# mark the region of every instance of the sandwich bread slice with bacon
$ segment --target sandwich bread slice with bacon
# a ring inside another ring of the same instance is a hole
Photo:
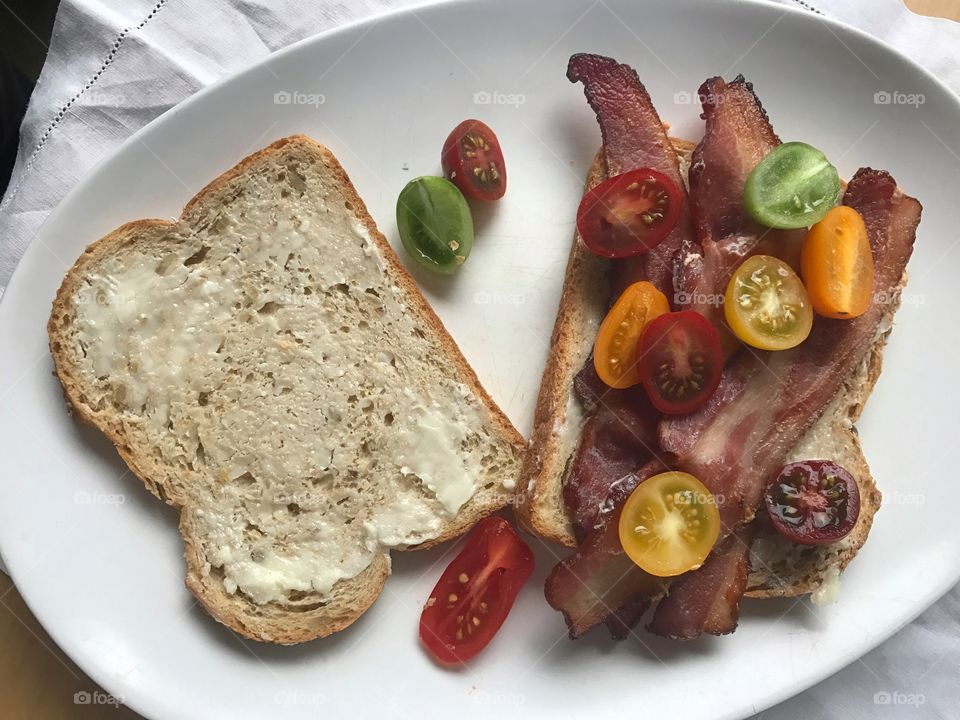
[[[855,319],[815,318],[806,341],[790,349],[770,353],[740,344],[729,330],[720,301],[735,269],[752,256],[770,254],[795,267],[806,231],[763,228],[745,211],[742,199],[748,177],[766,155],[781,145],[751,85],[741,76],[729,82],[715,76],[699,88],[706,133],[698,145],[670,137],[637,74],[630,66],[596,55],[574,55],[569,62],[568,79],[582,84],[600,125],[604,144],[587,174],[587,192],[605,180],[639,168],[649,168],[672,181],[683,195],[677,222],[658,245],[634,257],[610,260],[589,251],[578,233],[573,242],[520,485],[527,495],[516,511],[522,524],[541,537],[577,550],[554,568],[545,585],[548,602],[563,613],[573,638],[602,623],[622,638],[647,615],[649,631],[680,640],[735,630],[741,597],[789,597],[813,592],[815,601],[828,600],[836,593],[837,579],[864,543],[881,500],[854,426],[878,377],[920,215],[921,205],[902,191],[887,172],[863,168],[845,186],[839,201],[862,216],[873,259],[873,292],[868,308]],[[594,341],[606,313],[623,291],[640,280],[651,284],[667,298],[671,311],[696,310],[716,328],[726,357],[718,386],[704,406],[685,414],[661,414],[652,409],[642,387],[612,388],[599,379],[593,357]],[[625,554],[616,529],[625,500],[646,480],[667,470],[692,473],[713,493],[721,522],[716,542],[698,568],[673,577],[658,577],[643,570]],[[859,491],[860,509],[854,526],[841,540],[818,545],[794,544],[774,530],[764,508],[763,494],[787,462],[828,459],[851,474]]]

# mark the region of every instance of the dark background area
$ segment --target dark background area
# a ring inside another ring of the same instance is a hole
[[[0,0],[0,197],[5,192],[16,157],[19,129],[31,93],[44,62],[59,0]]]

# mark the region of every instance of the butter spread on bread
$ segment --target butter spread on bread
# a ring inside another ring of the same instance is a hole
[[[134,472],[154,494],[179,508],[187,562],[187,585],[216,618],[248,637],[287,644],[336,632],[354,621],[378,596],[389,571],[389,550],[427,546],[455,536],[509,501],[519,468],[523,439],[480,386],[474,374],[374,224],[342,168],[327,149],[300,135],[279,141],[248,158],[197,194],[178,221],[141,220],[121,227],[89,247],[67,275],[54,304],[48,330],[58,377],[76,414],[105,432]]]

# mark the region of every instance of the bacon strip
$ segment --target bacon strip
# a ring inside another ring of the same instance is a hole
[[[719,239],[740,235],[761,236],[764,230],[743,212],[742,193],[747,177],[769,151],[780,145],[780,141],[750,83],[740,75],[728,84],[720,76],[707,79],[699,89],[706,126],[704,138],[693,153],[689,176],[691,199],[699,237]]]
[[[694,639],[704,632],[717,635],[729,633],[736,629],[739,616],[739,602],[746,588],[749,568],[749,551],[752,531],[749,525],[740,528],[719,542],[701,568],[695,572],[683,575],[671,584],[667,596],[658,604],[648,630],[656,634],[679,640]]]
[[[578,54],[571,56],[566,75],[571,82],[583,81],[585,97],[596,113],[602,136],[607,176],[612,177],[634,169],[650,168],[662,173],[675,183],[684,198],[680,218],[672,231],[656,248],[642,255],[613,263],[613,297],[617,297],[631,283],[641,280],[649,280],[669,298],[673,296],[673,258],[682,243],[694,237],[692,220],[677,157],[669,140],[661,120],[635,70],[610,58],[591,54]]]
[[[662,449],[676,453],[674,467],[694,473],[717,496],[726,535],[753,516],[766,481],[782,464],[787,453],[835,395],[844,379],[850,377],[875,338],[910,257],[921,210],[920,203],[899,191],[888,173],[864,168],[850,182],[843,201],[863,214],[875,259],[875,300],[865,315],[853,320],[816,319],[811,336],[796,349],[768,354],[742,352],[725,371],[723,383],[709,405],[692,415],[661,420],[660,430]],[[612,514],[602,529],[595,530],[576,553],[558,566],[548,582],[548,598],[552,606],[563,611],[574,637],[606,619],[602,611],[650,599],[660,592],[643,573],[627,572]],[[655,624],[657,631],[669,636],[694,636],[700,632],[728,632],[734,628],[741,591],[736,562],[723,562],[726,573],[707,572],[706,567],[683,578],[686,596],[703,595],[711,607],[700,630],[687,624],[691,615],[684,615],[682,624],[668,605]],[[559,580],[570,574],[600,593],[605,579],[625,572],[609,602],[588,604],[569,595],[570,583]],[[637,474],[640,481],[658,470],[652,469]],[[679,606],[683,595],[673,601]]]
[[[697,474],[719,500],[724,536],[702,568],[673,582],[670,596],[658,606],[651,628],[670,637],[694,637],[702,632],[723,633],[735,629],[743,589],[749,536],[742,525],[753,517],[768,477],[780,467],[787,452],[820,414],[869,348],[885,312],[880,300],[892,298],[909,258],[920,213],[919,203],[899,192],[892,178],[882,171],[860,170],[848,188],[844,201],[864,215],[875,256],[877,301],[865,315],[853,321],[817,320],[810,338],[797,349],[773,354],[742,351],[725,371],[722,385],[706,407],[691,416],[662,419],[658,433],[662,449],[676,456],[670,466]],[[773,233],[760,228],[744,214],[740,202],[744,180],[763,155],[779,143],[751,87],[741,77],[729,84],[715,77],[701,87],[708,133],[695,154],[690,176],[699,239],[694,239],[689,214],[660,248],[632,262],[616,264],[615,291],[639,279],[650,279],[667,294],[675,287],[690,304],[717,322],[718,302],[705,308],[699,300],[722,295],[733,269],[747,256],[762,251],[792,261],[802,233]],[[588,490],[568,489],[573,506],[601,508],[579,518],[581,536],[592,526],[577,552],[555,568],[546,583],[549,604],[563,612],[573,638],[604,621],[623,636],[669,583],[638,570],[621,551],[617,530],[618,507],[637,483],[665,468],[655,459],[634,475],[616,476],[629,463],[629,453],[619,455],[603,445],[604,424],[623,420],[615,414],[590,426],[575,460],[572,484],[602,457],[613,458],[607,479],[594,479]],[[646,165],[667,173],[676,162],[662,125],[634,71],[607,58],[580,54],[571,58],[567,77],[584,81],[586,97],[597,113],[603,134],[608,175]],[[598,507],[603,484],[615,475],[619,481]],[[591,408],[583,383],[578,383],[578,392]],[[667,249],[675,261],[670,270]]]
[[[578,542],[583,543],[589,531],[594,534],[574,557],[567,560],[567,569],[583,575],[616,573],[620,563],[618,537],[600,529],[617,497],[623,498],[636,477],[627,474],[650,459],[658,438],[646,435],[646,424],[637,422],[623,391],[610,391],[596,378],[591,359],[577,377],[574,390],[588,412],[596,409],[599,395],[618,407],[613,413],[601,406],[585,425],[563,494],[572,518]],[[608,176],[643,166],[665,173],[683,190],[678,161],[658,115],[635,71],[608,58],[591,55],[575,55],[570,60],[567,76],[572,81],[583,81],[588,101],[597,114],[602,133]],[[703,189],[729,183],[722,175],[740,178],[735,208],[739,211],[739,195],[747,175],[768,150],[780,144],[751,88],[740,78],[729,86],[717,77],[702,86],[708,139],[696,149],[691,176]],[[703,287],[697,284],[703,272],[702,240],[715,249],[714,233],[723,234],[729,225],[703,214],[700,242],[693,232],[693,219],[686,200],[678,226],[657,249],[633,262],[621,261],[615,264],[614,290],[619,291],[635,280],[650,279],[667,295],[673,286],[689,294],[703,293]],[[641,600],[648,578],[631,571],[620,588],[626,598],[632,583],[635,602],[618,607],[607,623],[615,637],[624,635],[639,619],[649,604]],[[553,603],[562,604],[564,584],[554,578]],[[724,145],[742,142],[743,148],[724,157]],[[570,630],[591,626],[589,619],[575,620]],[[672,258],[688,259],[678,264],[675,279]],[[593,558],[590,548],[598,546],[606,549]],[[575,608],[565,613],[568,619],[579,617]],[[712,319],[709,305],[701,305],[701,311]],[[690,299],[674,296],[672,302],[689,303]],[[633,432],[621,433],[621,422]]]
[[[581,543],[591,531],[600,525],[603,514],[609,514],[612,494],[625,477],[634,472],[653,457],[652,448],[656,447],[656,419],[645,429],[644,436],[631,436],[629,428],[615,412],[603,406],[585,422],[581,437],[581,444],[571,466],[570,479],[564,486],[563,496],[572,520],[577,541]]]
[[[614,299],[631,283],[647,279],[670,298],[673,294],[673,257],[682,244],[693,238],[693,226],[678,160],[648,93],[632,68],[602,56],[583,54],[571,56],[566,76],[573,82],[582,81],[587,100],[597,114],[603,141],[607,177],[643,167],[653,168],[671,179],[681,192],[683,203],[677,225],[658,247],[639,257],[615,262],[612,267],[611,289]],[[637,392],[607,389],[596,377],[591,357],[575,381],[575,391],[586,409],[597,413],[586,422],[564,491],[564,499],[571,514],[578,542],[584,542],[588,532],[603,524],[608,514],[625,498],[624,489],[636,482],[631,473],[652,459],[657,439],[654,425],[658,416],[645,397],[640,401]],[[641,598],[615,607],[607,622],[613,637],[624,637],[650,605]],[[617,566],[605,569],[602,562],[591,563],[580,571],[590,574],[617,573]],[[561,598],[574,587],[555,578],[554,596]],[[637,587],[629,592],[621,586],[627,597],[644,597]],[[626,584],[637,574],[633,571],[625,576]],[[612,538],[619,549],[615,531]],[[640,577],[641,585],[650,580]]]
[[[726,369],[717,395],[707,407],[688,416],[662,419],[660,426],[661,448],[678,456],[677,466],[698,476],[717,497],[722,520],[728,530],[752,518],[767,480],[778,470],[788,452],[815,421],[857,367],[872,344],[910,258],[921,208],[917,201],[898,192],[894,179],[886,172],[862,168],[851,180],[843,201],[860,212],[866,223],[875,261],[874,300],[867,312],[854,320],[816,319],[809,338],[794,349],[772,353],[744,352]]]
[[[707,408],[686,418],[666,419],[661,423],[661,439],[665,448],[681,455],[677,465],[697,475],[717,497],[725,532],[753,518],[764,488],[785,461],[787,453],[814,422],[858,366],[876,336],[898,288],[912,250],[922,206],[915,200],[902,194],[889,173],[863,168],[852,178],[844,197],[844,203],[858,210],[866,222],[875,261],[875,297],[867,313],[855,320],[816,319],[810,338],[793,350],[767,354],[743,354],[727,369],[720,390]],[[657,607],[650,629],[658,634],[687,639],[705,632],[714,634],[733,631],[746,582],[734,550],[722,543],[713,551],[720,554],[715,564],[709,563],[675,583],[668,598]]]
[[[610,487],[626,474],[639,468],[651,458],[658,442],[655,428],[651,427],[658,417],[641,391],[620,391],[606,388],[596,375],[591,356],[575,380],[575,390],[584,408],[596,414],[587,420],[563,495],[573,518],[578,540],[582,540],[587,529],[594,526],[597,507],[605,503]],[[632,68],[602,56],[579,54],[570,58],[567,75],[571,82],[583,82],[587,100],[596,113],[603,137],[605,162],[608,177],[642,167],[650,167],[666,175],[684,192],[678,160],[648,93]],[[684,204],[677,226],[657,248],[638,258],[614,263],[612,285],[615,298],[627,285],[639,280],[649,280],[669,295],[672,291],[672,257],[681,244],[693,238],[693,224],[684,194]]]
[[[733,272],[748,256],[759,253],[776,255],[794,266],[798,265],[800,244],[805,233],[796,231],[779,231],[761,227],[744,212],[742,204],[743,190],[748,176],[765,155],[781,143],[751,85],[741,75],[728,84],[720,77],[708,78],[699,90],[706,127],[704,138],[693,152],[689,174],[690,197],[697,238],[683,244],[674,261],[674,282],[679,306],[699,311],[721,332],[726,356],[730,356],[741,346],[726,326],[723,314],[721,298]]]
[[[571,638],[578,638],[595,626],[606,622],[615,637],[623,638],[647,609],[650,602],[665,591],[666,585],[662,580],[644,572],[622,552],[618,534],[619,510],[610,516],[604,526],[593,532],[574,554],[565,559],[554,568],[545,583],[545,595],[549,605],[563,613]]]
[[[575,390],[584,407],[593,413],[584,424],[579,447],[571,464],[569,479],[565,484],[563,494],[566,506],[572,520],[577,541],[582,542],[589,532],[599,525],[601,513],[609,514],[611,490],[624,478],[652,459],[658,447],[658,433],[659,413],[654,410],[641,386],[620,391],[613,390],[604,384],[597,375],[591,359],[577,375],[574,382]]]

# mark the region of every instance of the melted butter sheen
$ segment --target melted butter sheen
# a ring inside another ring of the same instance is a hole
[[[468,388],[438,367],[439,348],[425,346],[433,340],[410,341],[418,324],[392,280],[383,276],[385,261],[365,229],[342,204],[304,203],[295,217],[281,218],[271,202],[245,206],[242,226],[226,211],[214,220],[216,239],[199,234],[174,237],[142,251],[142,256],[104,261],[76,295],[76,339],[85,347],[84,371],[95,376],[107,402],[113,402],[162,454],[164,465],[182,468],[188,480],[173,496],[184,504],[185,520],[201,532],[207,574],[219,567],[228,593],[242,592],[256,603],[283,601],[292,590],[328,594],[338,580],[360,574],[379,552],[432,539],[472,496],[483,476],[482,459],[491,447],[479,430],[490,425],[484,410]]]

